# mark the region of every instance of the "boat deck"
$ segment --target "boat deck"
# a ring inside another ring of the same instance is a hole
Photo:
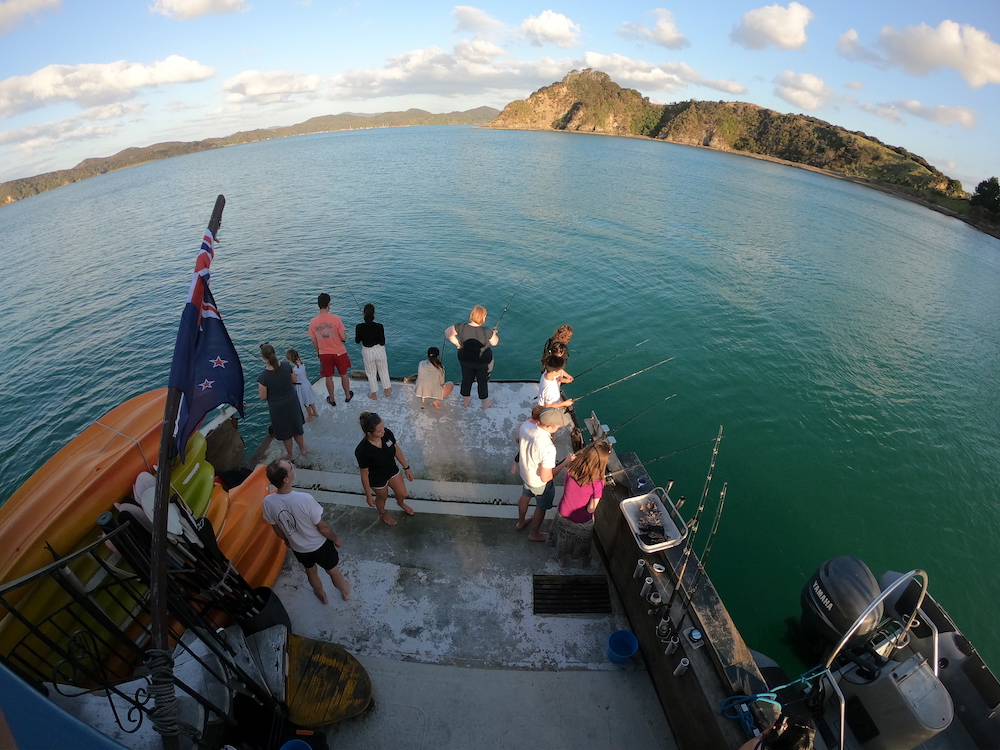
[[[410,384],[397,384],[390,400],[369,401],[364,382],[355,382],[356,396],[349,405],[319,404],[320,418],[305,425],[309,456],[299,460],[298,483],[325,505],[324,518],[343,540],[340,568],[354,589],[345,603],[327,579],[328,606],[315,599],[299,565],[290,554],[274,588],[285,605],[296,633],[341,644],[359,659],[373,678],[376,707],[361,717],[328,728],[331,746],[420,748],[509,747],[589,747],[676,748],[641,658],[621,667],[610,663],[605,652],[608,635],[628,625],[613,589],[611,614],[534,615],[532,604],[532,579],[534,574],[606,574],[596,554],[590,569],[557,566],[551,547],[526,540],[526,532],[514,530],[519,483],[509,472],[514,452],[513,429],[529,412],[537,389],[534,384],[490,384],[496,405],[485,413],[475,405],[466,410],[455,397],[440,410],[420,407]],[[409,484],[414,517],[395,512],[399,525],[387,528],[362,498],[352,450],[362,435],[355,418],[364,410],[376,410],[396,434],[419,480]]]

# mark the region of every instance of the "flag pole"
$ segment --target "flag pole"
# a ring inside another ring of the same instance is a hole
[[[159,451],[155,490],[155,502],[152,522],[150,596],[152,647],[146,651],[146,663],[151,673],[150,693],[154,701],[154,707],[150,714],[156,731],[161,734],[164,750],[179,750],[180,729],[173,679],[173,663],[170,649],[167,604],[167,571],[166,567],[167,525],[171,469],[177,450],[174,435],[182,393],[177,387],[168,387]],[[222,214],[226,201],[224,195],[218,195],[207,230],[215,237],[221,224]]]

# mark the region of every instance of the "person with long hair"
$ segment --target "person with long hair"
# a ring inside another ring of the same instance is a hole
[[[355,342],[361,344],[365,373],[367,377],[370,389],[369,398],[377,400],[378,381],[380,380],[386,398],[390,397],[392,392],[385,348],[386,341],[383,325],[375,322],[375,306],[368,302],[363,309],[364,323],[357,324]]]
[[[354,451],[360,471],[361,482],[368,505],[377,509],[381,520],[389,526],[394,526],[398,522],[384,510],[390,487],[393,492],[398,506],[408,515],[414,515],[414,511],[406,502],[407,490],[396,461],[401,463],[407,480],[413,482],[414,476],[394,435],[384,424],[378,413],[364,412],[360,415],[359,422],[365,436]]]
[[[440,360],[440,350],[436,347],[430,347],[427,351],[427,359],[419,363],[416,382],[416,396],[421,398],[422,407],[427,398],[431,398],[434,408],[440,409],[440,401],[446,398],[454,390],[454,382],[445,382],[445,369]]]
[[[312,385],[308,377],[305,365],[297,349],[288,349],[285,356],[286,360],[292,365],[295,381],[295,387],[304,415],[304,421],[308,422],[319,416],[315,403],[315,396]]]
[[[559,326],[550,338],[545,343],[541,357],[542,364],[548,355],[555,354],[569,360],[569,343],[573,335],[573,328],[569,325],[564,324]]]
[[[581,559],[582,566],[587,567],[591,561],[594,515],[603,494],[608,461],[611,453],[611,444],[601,439],[586,446],[576,454],[576,459],[568,468],[563,495],[549,537],[549,543],[556,547],[556,556],[560,566],[565,566],[567,556]]]
[[[258,376],[259,397],[268,404],[274,438],[284,443],[285,451],[282,458],[289,461],[293,460],[292,449],[293,438],[303,456],[307,454],[307,449],[303,434],[303,414],[295,387],[297,378],[289,361],[279,362],[274,347],[268,343],[260,345],[261,356],[266,364],[265,370]]]
[[[483,409],[489,408],[493,402],[489,398],[488,381],[493,361],[492,347],[498,345],[499,339],[497,332],[493,329],[484,325],[487,317],[487,309],[480,305],[475,305],[470,313],[469,323],[458,323],[445,330],[445,337],[458,348],[458,359],[462,369],[462,381],[460,389],[465,407],[470,405],[472,383],[477,382],[478,393]]]

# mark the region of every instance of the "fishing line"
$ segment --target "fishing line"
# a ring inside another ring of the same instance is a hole
[[[663,364],[672,360],[676,357],[670,357],[655,364],[633,373],[612,383],[606,385],[593,390],[582,396],[573,399],[574,405],[581,400],[611,387]]]
[[[526,273],[522,278],[521,281],[515,289],[508,302],[506,306],[502,312],[496,323],[493,327],[495,331],[496,330],[511,304],[517,293],[527,278],[529,274]]]
[[[652,409],[677,395],[678,394],[674,393],[640,412],[631,418],[620,424],[605,434],[610,435],[616,433],[623,427],[636,419]]]
[[[607,363],[632,349],[650,341],[646,339],[625,349],[621,352],[577,374],[575,377],[579,377]]]
[[[642,463],[644,467],[663,459],[673,456],[686,451],[715,441],[716,437],[706,440],[666,454],[662,455],[648,461],[643,461]],[[624,473],[630,469],[624,469],[609,473],[609,476],[613,476],[617,474]]]
[[[344,285],[347,289],[351,295],[355,302],[359,310],[363,313],[363,309],[358,299],[353,292],[349,285],[345,281]]]

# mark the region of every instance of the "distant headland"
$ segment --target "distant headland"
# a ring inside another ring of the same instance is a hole
[[[0,207],[46,191],[105,173],[157,160],[228,146],[291,136],[345,130],[428,125],[452,125],[456,124],[479,125],[488,123],[499,114],[499,110],[486,106],[465,111],[442,114],[434,114],[420,109],[374,114],[358,114],[346,113],[315,117],[296,125],[239,132],[226,137],[189,142],[164,142],[140,148],[128,148],[112,156],[86,159],[75,167],[0,183]]]
[[[994,214],[972,205],[960,182],[947,177],[923,158],[900,147],[891,146],[861,132],[851,131],[810,116],[783,114],[750,103],[691,101],[662,105],[653,104],[637,91],[620,87],[604,72],[588,69],[570,72],[563,80],[537,90],[525,100],[512,101],[488,127],[495,128],[579,132],[648,138],[730,152],[817,171],[886,192],[964,221],[982,231],[1000,238],[1000,222]]]

